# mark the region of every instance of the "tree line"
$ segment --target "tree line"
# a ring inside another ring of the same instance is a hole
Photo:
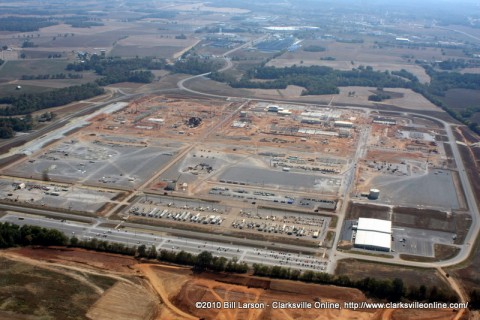
[[[27,32],[36,31],[42,28],[52,26],[59,23],[50,18],[38,17],[29,17],[9,16],[0,18],[0,31],[10,31]]]
[[[22,118],[15,118],[11,117],[7,118],[0,118],[0,139],[6,139],[14,137],[15,132],[32,130],[33,125],[33,121],[32,117],[29,113],[28,115]]]
[[[289,85],[295,85],[304,87],[303,95],[336,94],[340,93],[338,87],[347,86],[361,86],[391,88],[405,88],[409,86],[406,80],[391,74],[388,71],[384,72],[374,71],[372,67],[361,67],[347,71],[336,70],[332,68],[323,66],[310,66],[308,67],[295,65],[291,67],[279,68],[268,66],[262,66],[251,69],[239,80],[228,78],[217,72],[210,75],[213,80],[226,82],[231,86],[235,88],[285,89]],[[271,81],[255,81],[255,79],[266,80]]]
[[[69,25],[74,28],[88,28],[96,26],[104,26],[100,19],[96,18],[92,18],[87,16],[72,16],[64,18],[64,23]]]
[[[8,223],[0,223],[0,249],[18,246],[38,245],[45,246],[54,246],[56,245],[61,246],[69,244],[68,238],[61,232],[57,230],[34,226],[26,225],[20,227],[20,226]]]
[[[326,51],[326,48],[322,46],[316,45],[308,45],[310,46],[303,47],[303,51],[310,52],[322,52]]]
[[[50,17],[28,17],[10,16],[0,18],[0,31],[10,31],[27,32],[38,31],[39,29],[59,24],[62,19]],[[75,28],[88,28],[94,26],[103,26],[104,24],[98,18],[94,18],[86,16],[67,16],[63,18],[63,22]]]
[[[195,55],[190,55],[190,56],[180,59],[175,62],[173,66],[168,66],[166,69],[176,73],[182,73],[196,75],[215,71],[219,69],[222,65],[220,62],[214,59],[207,58],[203,58]]]
[[[157,251],[156,247],[153,245],[147,248],[144,244],[137,247],[133,247],[120,243],[104,241],[94,238],[90,240],[80,240],[75,237],[71,237],[69,245],[72,246],[92,250],[119,254],[133,256],[137,258],[156,259],[163,262],[168,262],[183,265],[192,266],[194,270],[199,271],[207,271],[205,270],[220,272],[246,273],[248,270],[248,265],[244,262],[238,262],[237,259],[229,259],[222,257],[215,256],[210,252],[204,251],[197,255],[183,251],[175,252],[176,251],[162,249]]]
[[[343,275],[337,276],[322,272],[317,272],[309,270],[303,272],[299,270],[278,266],[268,266],[260,264],[253,264],[253,274],[257,276],[275,278],[280,279],[297,280],[310,283],[316,283],[326,285],[334,285],[344,287],[356,288],[360,290],[370,297],[396,302],[404,300],[432,302],[458,302],[458,297],[453,294],[451,295],[435,286],[428,288],[424,285],[406,287],[403,281],[400,278],[379,280],[372,277],[368,277],[358,280],[352,280],[347,276]]]
[[[68,64],[66,68],[67,71],[76,71],[76,72],[93,70],[97,74],[103,77],[96,80],[96,84],[103,86],[116,83],[124,82],[151,83],[154,78],[154,74],[149,70],[160,70],[165,68],[166,60],[149,57],[125,59],[117,58],[104,58],[97,55],[93,55],[89,59],[74,63]]]
[[[21,80],[39,80],[58,79],[79,79],[83,78],[83,74],[67,73],[69,74],[61,73],[57,73],[59,74],[54,74],[34,75],[23,75],[21,76]]]
[[[0,98],[0,104],[9,104],[0,110],[0,115],[3,116],[19,115],[26,114],[39,110],[54,107],[65,105],[72,102],[90,98],[104,93],[104,89],[93,83],[89,83],[81,85],[58,89],[52,91],[33,94],[22,94],[18,96],[11,96]]]

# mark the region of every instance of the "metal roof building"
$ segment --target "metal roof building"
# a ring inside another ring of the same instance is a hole
[[[392,222],[387,220],[374,219],[370,218],[359,218],[354,245],[358,248],[380,251],[391,251],[391,246]]]

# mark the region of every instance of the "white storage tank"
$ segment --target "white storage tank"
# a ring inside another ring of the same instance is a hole
[[[370,190],[368,198],[372,200],[374,200],[378,199],[380,194],[380,190],[378,189],[370,189]]]

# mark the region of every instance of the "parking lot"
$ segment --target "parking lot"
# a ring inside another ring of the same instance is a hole
[[[437,231],[409,228],[392,228],[392,248],[395,252],[428,257],[434,257],[435,255],[434,244],[437,243],[441,244],[452,245],[454,240],[454,234],[452,233]]]
[[[44,180],[49,179],[60,181],[73,182],[79,181],[85,184],[115,186],[130,188],[138,186],[157,171],[167,164],[178,150],[176,147],[162,146],[120,142],[113,142],[109,140],[94,139],[89,140],[71,139],[60,143],[33,158],[26,161],[15,167],[8,170],[9,174],[30,178],[30,177]]]
[[[185,224],[207,225],[218,228],[226,229],[236,229],[256,233],[261,232],[275,234],[279,236],[303,238],[307,240],[323,242],[325,237],[332,217],[323,215],[254,207],[247,208],[233,207],[222,203],[210,202],[192,199],[152,195],[146,195],[137,199],[124,213],[133,217],[139,217]]]

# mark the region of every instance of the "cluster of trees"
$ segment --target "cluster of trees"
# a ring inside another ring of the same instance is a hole
[[[153,73],[149,70],[160,70],[165,68],[165,60],[161,59],[156,59],[151,57],[127,59],[113,58],[103,58],[94,54],[90,59],[86,60],[81,63],[76,63],[68,64],[66,68],[67,71],[85,71],[92,70],[103,77],[97,80],[97,84],[104,86],[105,85],[123,82],[149,83],[153,81],[154,77]]]
[[[382,280],[369,277],[356,281],[351,279],[347,276],[335,276],[324,272],[304,271],[278,266],[268,266],[260,264],[254,264],[253,269],[254,275],[265,277],[294,280],[298,280],[306,282],[356,288],[362,291],[368,296],[376,298],[389,300],[394,302],[406,299],[414,301],[423,301],[434,302],[438,301],[453,302],[457,302],[459,298],[455,295],[450,295],[435,286],[429,289],[423,285],[419,287],[412,286],[407,289],[402,280],[397,278],[393,280],[388,279]]]
[[[464,115],[460,112],[454,110],[444,102],[442,98],[445,96],[445,92],[451,89],[457,88],[466,89],[480,90],[480,74],[471,74],[467,73],[463,74],[456,72],[438,72],[428,65],[423,65],[424,69],[431,79],[430,84],[421,84],[417,81],[410,82],[410,88],[414,91],[423,95],[429,101],[445,110],[452,117],[468,126],[473,131],[480,135],[480,124],[473,122],[466,115],[470,116],[468,110]]]
[[[24,94],[17,96],[12,96],[0,98],[0,104],[10,104],[0,110],[0,115],[3,116],[19,115],[26,114],[39,110],[54,107],[61,106],[72,102],[90,98],[104,93],[104,89],[93,83],[82,84],[82,85],[63,88],[47,92],[32,94]]]
[[[219,69],[223,64],[217,60],[207,58],[203,58],[196,56],[189,56],[189,57],[182,59],[177,60],[173,66],[168,68],[171,71],[177,73],[182,73],[196,75],[215,71]]]
[[[321,52],[326,51],[326,48],[322,46],[316,45],[308,45],[310,46],[303,47],[303,50],[307,52]]]
[[[54,74],[34,75],[23,75],[21,76],[21,80],[39,80],[58,79],[78,79],[83,78],[83,74],[76,74],[70,73],[66,74],[64,73],[60,73],[58,74]]]
[[[246,273],[249,269],[247,264],[244,262],[239,263],[236,258],[230,259],[223,257],[213,256],[211,252],[204,251],[197,255],[196,255],[182,251],[176,253],[176,252],[165,250],[160,250],[157,256],[158,260],[180,264],[193,266],[195,270],[200,271],[209,270],[219,272]]]
[[[148,70],[142,71],[124,71],[120,69],[112,69],[108,71],[106,76],[96,80],[96,83],[102,86],[105,86],[111,84],[123,82],[146,83],[151,83],[155,78],[152,72]]]
[[[468,119],[476,113],[480,113],[480,106],[475,106],[477,107],[469,107],[461,111],[460,110],[460,115],[463,117]]]
[[[31,48],[36,47],[38,46],[34,44],[34,42],[27,40],[25,40],[22,44],[22,48]]]
[[[57,230],[44,228],[35,226],[25,225],[21,227],[8,223],[0,223],[0,248],[6,248],[18,246],[35,245],[49,246],[54,245],[58,245],[62,246],[68,244],[68,238],[61,232]]]
[[[456,72],[438,72],[428,66],[424,68],[431,79],[430,85],[428,87],[428,91],[433,94],[439,96],[444,96],[446,91],[450,89],[457,88],[480,90],[480,74],[476,74],[466,73],[464,74]]]
[[[29,113],[26,117],[20,118],[11,118],[13,117],[5,118],[0,118],[0,138],[5,139],[12,138],[15,134],[15,132],[26,131],[31,130],[33,126],[33,122],[32,118]]]
[[[99,240],[95,238],[81,241],[75,237],[70,238],[70,246],[78,247],[93,250],[120,254],[134,256],[138,258],[157,259],[160,261],[191,266],[198,271],[203,271],[207,270],[221,272],[246,273],[248,270],[248,265],[243,262],[239,263],[236,259],[227,259],[223,257],[212,256],[212,252],[204,251],[197,255],[183,251],[177,252],[162,249],[158,251],[154,245],[148,248],[144,244],[137,247],[130,247],[120,243],[115,243]]]
[[[399,70],[401,71],[391,71],[391,74],[397,76],[407,79],[413,82],[417,82],[419,81],[417,77],[411,73],[404,69]]]
[[[433,67],[437,66],[442,70],[453,70],[457,69],[470,68],[479,67],[480,65],[480,60],[476,59],[464,60],[466,59],[449,59],[447,60],[432,64]]]
[[[176,34],[175,39],[182,40],[188,39],[187,38],[187,36],[186,35],[182,33],[183,34],[177,35]]]
[[[258,67],[250,70],[239,80],[229,80],[229,85],[236,88],[284,89],[289,85],[295,85],[305,87],[303,95],[334,94],[340,93],[338,87],[343,86],[361,86],[393,88],[394,87],[400,87],[404,88],[409,86],[408,82],[404,79],[386,72],[374,71],[372,67],[361,67],[347,71],[335,70],[329,67],[321,66],[313,66],[307,67],[294,65],[293,67],[278,68],[267,66]],[[219,81],[226,81],[220,73],[212,73],[210,77],[214,80]],[[259,82],[253,79],[270,80]]]
[[[97,18],[93,18],[85,16],[73,16],[65,18],[64,22],[74,28],[89,28],[95,26],[103,26],[104,24]]]
[[[376,94],[370,95],[368,98],[369,101],[373,101],[380,102],[384,100],[392,98],[391,97],[391,96],[385,93],[378,93]]]
[[[25,17],[13,16],[4,17],[0,18],[0,31],[10,31],[27,32],[36,31],[42,28],[52,26],[58,24],[57,22],[49,18],[37,17]]]

